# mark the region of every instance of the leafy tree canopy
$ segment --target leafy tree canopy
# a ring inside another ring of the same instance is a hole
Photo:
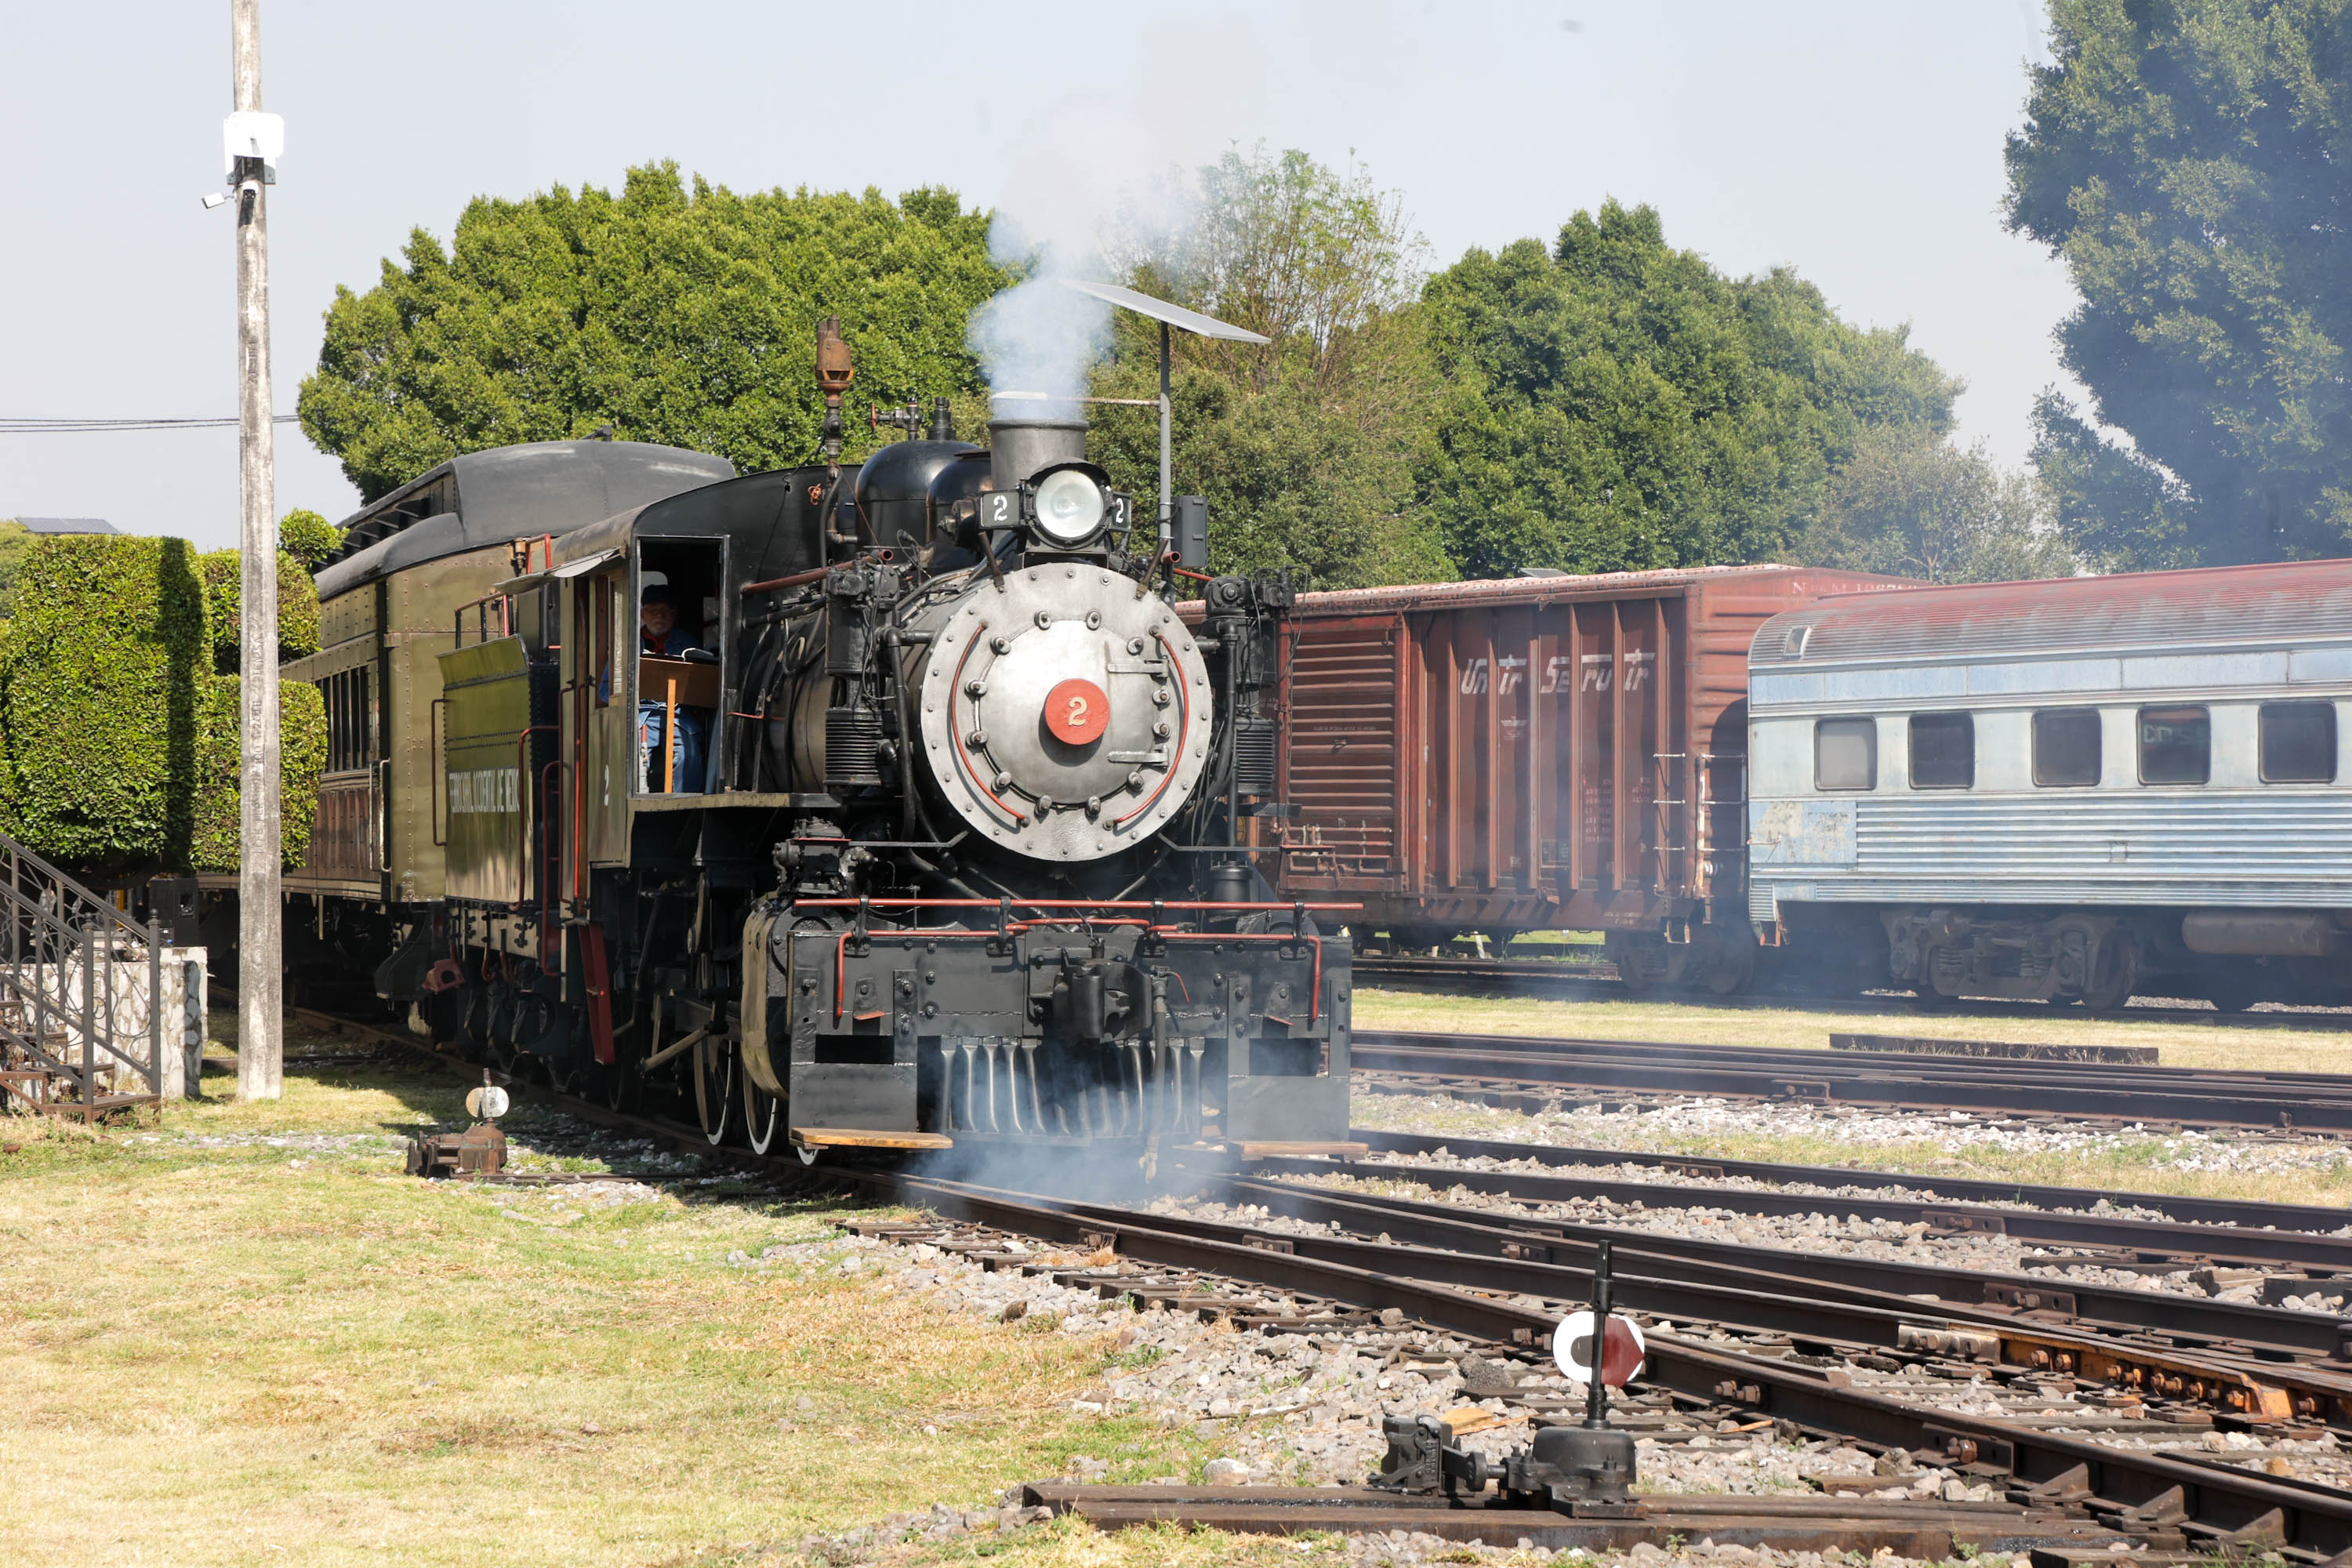
[[[1130,225],[1113,239],[1112,258],[1133,286],[1269,337],[1267,346],[1175,336],[1173,385],[1173,488],[1208,499],[1213,563],[1218,571],[1293,569],[1302,585],[1327,588],[1452,578],[1456,574],[1413,497],[1413,465],[1429,448],[1444,393],[1418,302],[1425,254],[1394,193],[1380,190],[1361,170],[1335,171],[1294,150],[1272,155],[1262,146],[1204,168],[1185,219],[1169,228]],[[1122,488],[1157,501],[1159,427],[1149,411],[1097,411],[1091,449]],[[1112,353],[1094,377],[1097,396],[1156,396],[1159,328],[1123,311],[1115,319]]]
[[[289,511],[279,521],[279,548],[299,563],[306,572],[316,574],[342,545],[342,531],[316,511],[299,508]]]
[[[1906,329],[1861,330],[1837,318],[1817,289],[1786,268],[1742,280],[1725,278],[1696,253],[1669,247],[1655,210],[1611,203],[1569,221],[1550,251],[1528,238],[1492,254],[1475,249],[1430,282],[1426,296],[1437,363],[1452,388],[1433,457],[1422,466],[1422,489],[1449,553],[1469,576],[1504,575],[1525,564],[1594,572],[1781,557],[1825,502],[1830,474],[1873,426],[1906,426],[1940,437],[1960,384],[1906,343]]]
[[[2082,301],[2058,331],[2063,362],[2090,391],[2095,419],[2129,434],[2130,447],[2103,439],[2084,414],[2053,395],[2037,412],[2037,460],[2057,491],[2065,525],[2091,553],[2118,567],[2208,563],[2344,553],[2352,533],[2352,8],[2342,0],[2053,0],[2053,63],[2033,72],[2027,124],[2007,145],[2011,228],[2049,245],[2067,263]]]
[[[2025,579],[2074,574],[2078,563],[2058,537],[2044,486],[2032,473],[2001,471],[1982,447],[1957,447],[1920,425],[1881,424],[1864,429],[1849,457],[1832,477],[1820,514],[1798,540],[1796,552],[1804,562],[1945,583]]]
[[[977,390],[977,370],[965,344],[966,317],[1008,279],[988,258],[985,215],[966,212],[952,192],[926,187],[898,198],[779,190],[742,196],[697,179],[688,190],[672,162],[629,170],[622,193],[560,187],[521,202],[478,197],[465,209],[448,249],[421,228],[365,294],[341,289],[329,310],[319,367],[303,384],[298,406],[304,430],[372,500],[458,452],[512,443],[587,437],[608,424],[618,438],[669,443],[725,455],[748,470],[809,461],[823,416],[814,370],[815,322],[837,312],[859,356],[856,396],[882,403]],[[872,439],[861,419],[851,423],[853,455]]]

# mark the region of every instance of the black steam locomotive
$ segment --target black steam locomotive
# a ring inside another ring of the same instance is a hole
[[[328,988],[359,975],[439,1041],[627,1104],[649,1090],[688,1097],[712,1142],[897,1150],[983,1144],[1319,1143],[1344,1138],[1348,1107],[1349,948],[1318,918],[1333,907],[1275,900],[1236,831],[1274,790],[1271,706],[1286,584],[1203,573],[1202,530],[1143,520],[1087,456],[1076,419],[998,418],[986,450],[954,438],[944,404],[859,466],[837,461],[849,353],[829,322],[818,336],[828,423],[820,463],[739,478],[724,461],[673,448],[595,441],[499,448],[448,462],[352,519],[344,554],[320,574],[325,648],[285,671],[322,687],[334,740],[309,862],[288,879],[295,983]],[[1182,579],[1200,579],[1200,605],[1178,613]]]

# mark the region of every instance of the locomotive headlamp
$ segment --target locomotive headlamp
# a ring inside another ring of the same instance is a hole
[[[1091,536],[1099,527],[1108,506],[1102,487],[1085,469],[1065,467],[1047,473],[1036,485],[1034,502],[1036,523],[1041,532],[1057,543],[1075,546]]]

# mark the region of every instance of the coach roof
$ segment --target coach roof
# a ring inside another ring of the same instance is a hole
[[[2352,558],[2157,573],[1930,587],[1840,596],[1777,616],[1759,628],[1750,654],[1751,666],[1914,662],[2184,647],[2236,647],[2352,638]]]
[[[667,446],[597,440],[518,445],[458,455],[347,519],[345,543],[334,561],[317,574],[320,598],[331,598],[388,573],[448,555],[522,538],[561,534],[629,510],[736,476],[732,462],[711,455]]]

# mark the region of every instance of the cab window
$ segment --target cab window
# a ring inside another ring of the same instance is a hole
[[[1815,788],[1824,791],[1870,791],[1875,787],[1875,721],[1869,718],[1818,721],[1815,740]]]

